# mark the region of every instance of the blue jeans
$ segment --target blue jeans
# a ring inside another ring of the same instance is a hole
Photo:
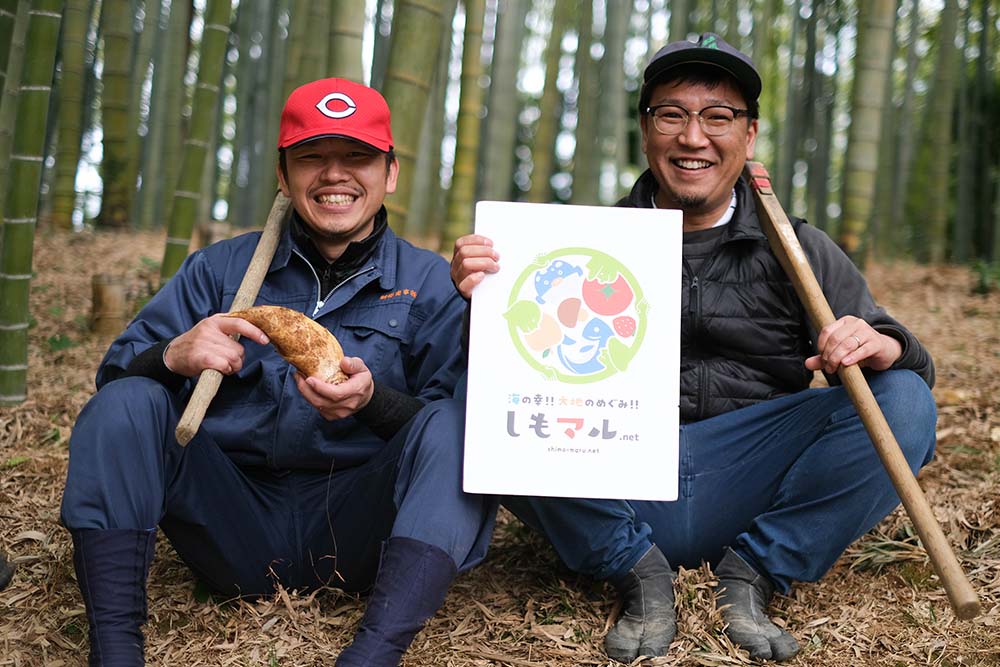
[[[679,444],[680,484],[677,502],[508,497],[502,502],[527,524],[544,533],[569,568],[601,579],[625,574],[655,542],[672,564],[695,568],[702,560],[715,564],[727,546],[773,580],[779,590],[787,593],[793,581],[816,581],[825,574],[848,546],[895,509],[900,500],[844,388],[814,388],[681,427]],[[874,374],[868,381],[913,473],[932,460],[935,443],[936,408],[928,386],[912,371],[890,371]]]
[[[160,526],[182,559],[211,587],[230,594],[257,595],[272,592],[274,577],[287,587],[304,588],[327,584],[354,591],[370,588],[377,570],[383,542],[390,537],[406,537],[437,546],[451,556],[461,571],[483,560],[491,537],[496,499],[462,492],[461,483],[464,403],[454,400],[436,401],[426,406],[388,443],[364,464],[340,471],[280,470],[237,466],[202,428],[187,447],[178,446],[173,432],[183,407],[172,393],[154,380],[132,377],[109,383],[92,398],[80,415],[71,438],[69,468],[62,506],[62,524],[72,530],[120,528],[146,530]]]

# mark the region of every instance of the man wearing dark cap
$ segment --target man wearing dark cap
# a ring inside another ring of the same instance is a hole
[[[494,501],[461,492],[462,405],[450,397],[464,369],[459,340],[465,304],[450,284],[447,262],[396,237],[388,226],[384,198],[395,189],[397,175],[388,105],[376,90],[344,79],[324,79],[296,88],[286,103],[280,123],[278,181],[294,207],[256,301],[304,312],[336,335],[346,354],[340,368],[349,378],[337,385],[300,374],[279,356],[261,330],[241,319],[221,316],[229,311],[260,235],[254,232],[194,252],[109,349],[97,373],[98,391],[82,412],[73,431],[61,519],[73,537],[75,567],[90,626],[90,665],[122,667],[144,664],[142,625],[146,617],[146,581],[158,526],[201,581],[225,595],[247,597],[272,594],[276,583],[293,590],[330,586],[350,591],[372,590],[360,629],[335,663],[341,667],[395,667],[417,631],[440,606],[455,575],[483,560],[492,529]],[[195,380],[208,367],[226,376],[197,435],[186,448],[178,445],[173,432]]]
[[[684,231],[681,327],[679,497],[674,503],[543,498],[504,498],[502,502],[524,521],[545,534],[569,568],[612,582],[623,600],[623,613],[604,640],[609,656],[626,664],[640,655],[665,655],[676,633],[672,566],[696,567],[704,560],[714,565],[727,636],[757,659],[787,660],[800,650],[794,636],[769,620],[766,611],[773,592],[787,593],[794,581],[818,581],[847,547],[889,513],[900,502],[850,401],[834,375],[839,367],[857,364],[866,369],[873,390],[914,473],[933,457],[936,412],[929,388],[935,379],[932,360],[920,341],[875,303],[860,272],[824,233],[796,219],[795,230],[838,320],[819,332],[813,331],[790,283],[767,244],[741,171],[754,152],[761,80],[750,59],[713,34],[703,34],[697,42],[673,42],[659,51],[645,69],[639,109],[642,144],[649,166],[618,206],[682,210]],[[487,274],[498,270],[498,255],[487,238],[471,235],[458,240],[452,265],[452,280],[466,299]],[[833,388],[808,388],[816,370],[824,371]]]

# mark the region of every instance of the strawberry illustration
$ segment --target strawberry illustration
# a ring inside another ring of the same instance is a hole
[[[632,337],[635,334],[637,326],[636,321],[632,316],[621,316],[613,319],[613,326],[618,335],[624,338]]]

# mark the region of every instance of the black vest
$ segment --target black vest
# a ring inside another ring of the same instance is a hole
[[[693,275],[685,261],[682,283],[680,394],[680,416],[682,422],[693,422],[776,397],[796,392],[808,387],[813,374],[804,367],[804,359],[813,353],[804,311],[789,280],[770,249],[758,222],[750,191],[742,180],[736,183],[737,208],[719,247],[701,266],[697,275]],[[636,183],[630,195],[619,202],[619,206],[650,208],[657,185],[648,169]],[[793,220],[796,230],[803,221]]]

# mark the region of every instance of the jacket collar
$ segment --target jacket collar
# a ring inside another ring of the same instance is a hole
[[[371,256],[372,261],[379,273],[379,282],[382,289],[387,291],[395,288],[397,273],[397,262],[398,250],[397,237],[387,224],[384,230],[379,237]],[[268,271],[270,273],[285,268],[290,261],[295,243],[289,219],[284,222],[280,239]],[[387,222],[387,210],[383,205],[376,214],[376,227]]]
[[[728,229],[723,242],[742,240],[766,241],[766,237],[760,227],[751,191],[741,175],[735,185],[737,205],[735,213],[728,224]],[[634,208],[653,208],[652,199],[658,191],[658,184],[648,168],[640,176],[635,183],[630,193],[615,205]]]

